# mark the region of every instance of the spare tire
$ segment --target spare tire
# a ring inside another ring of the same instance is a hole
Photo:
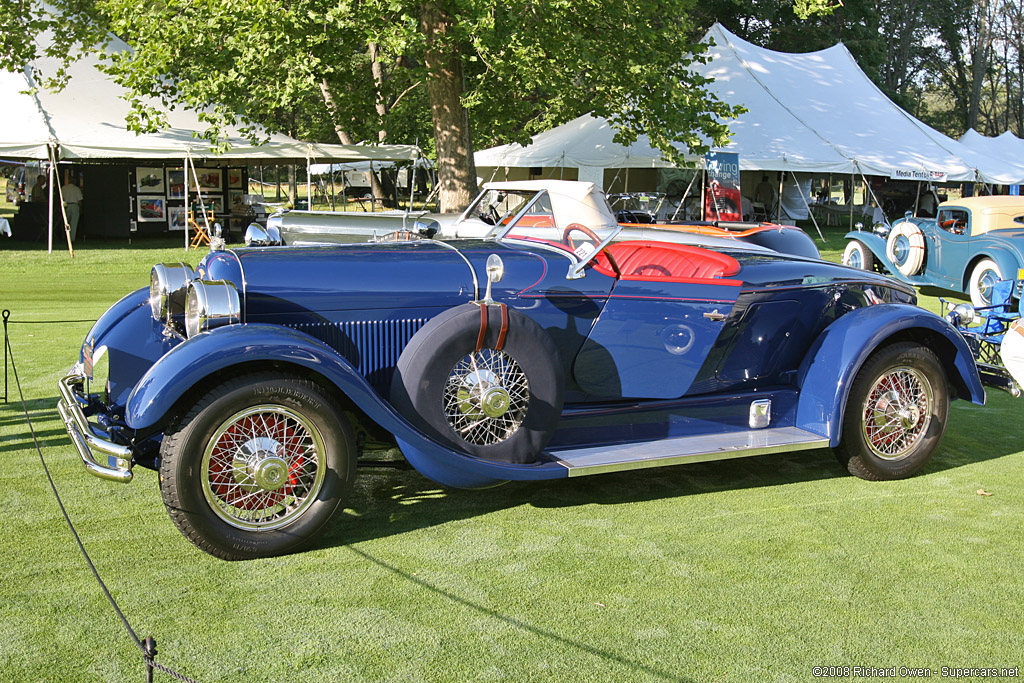
[[[886,256],[904,276],[913,276],[919,272],[923,264],[925,252],[925,242],[923,234],[919,226],[909,221],[903,221],[893,226],[887,240],[886,249]]]
[[[559,351],[547,333],[532,319],[503,305],[483,306],[472,302],[444,311],[421,328],[402,352],[392,382],[390,399],[393,405],[415,425],[432,438],[455,449],[491,461],[521,464],[534,462],[557,428],[563,403],[565,375]]]

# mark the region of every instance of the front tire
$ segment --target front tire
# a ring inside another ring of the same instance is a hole
[[[1004,279],[998,264],[990,258],[984,258],[975,265],[971,273],[969,281],[969,294],[973,305],[977,307],[991,305],[997,302],[992,302],[992,289],[997,282]]]
[[[906,478],[918,472],[929,459],[941,440],[948,419],[949,393],[946,374],[936,355],[929,349],[916,343],[904,342],[884,347],[869,358],[858,374],[851,389],[843,421],[843,437],[835,452],[840,462],[855,476],[874,481]]]
[[[842,264],[852,267],[869,271],[874,271],[874,254],[862,242],[855,240],[851,240],[846,247],[842,259]]]
[[[321,388],[310,381],[273,373],[247,375],[214,387],[165,434],[161,447],[160,482],[164,504],[177,527],[196,547],[225,560],[238,560],[279,555],[292,551],[314,536],[332,517],[351,486],[356,471],[356,446],[349,423]]]

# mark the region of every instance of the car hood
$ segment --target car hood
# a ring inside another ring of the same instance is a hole
[[[199,265],[198,273],[201,278],[230,281],[239,289],[247,321],[254,321],[255,317],[361,309],[389,310],[399,306],[404,308],[454,306],[474,298],[476,291],[474,272],[459,252],[440,243],[423,241],[399,244],[355,244],[302,248],[276,247],[211,252]]]

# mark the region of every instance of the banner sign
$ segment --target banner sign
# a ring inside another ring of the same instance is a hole
[[[705,155],[706,183],[705,190],[704,221],[742,221],[742,204],[740,186],[739,155],[735,153],[716,152],[712,151]]]
[[[930,182],[947,182],[948,176],[947,172],[922,170],[923,169],[897,169],[890,174],[890,179]]]

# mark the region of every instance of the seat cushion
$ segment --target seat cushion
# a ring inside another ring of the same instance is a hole
[[[625,241],[612,244],[606,248],[616,260],[624,280],[656,281],[661,280],[684,281],[718,279],[735,275],[740,271],[740,263],[730,256],[707,249],[686,245],[648,241]],[[606,258],[598,258],[598,268],[612,272]]]

